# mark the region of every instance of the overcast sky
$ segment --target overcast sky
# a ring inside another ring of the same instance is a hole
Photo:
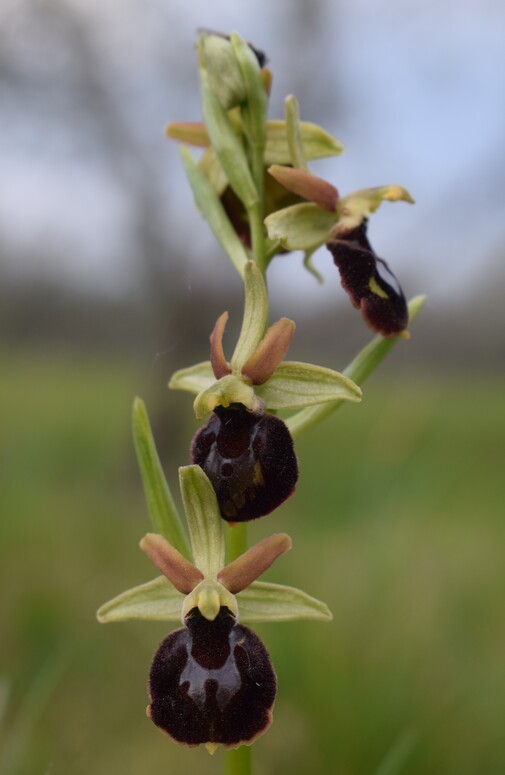
[[[176,147],[163,139],[163,124],[170,119],[199,119],[194,43],[196,27],[236,30],[267,52],[274,75],[271,116],[281,117],[284,96],[299,87],[307,97],[301,104],[302,117],[322,124],[345,143],[345,155],[314,166],[314,171],[332,180],[342,194],[361,187],[394,183],[406,185],[416,199],[416,206],[384,203],[368,231],[376,251],[391,263],[398,275],[415,276],[425,290],[450,296],[457,286],[469,294],[484,262],[501,260],[505,233],[505,69],[503,65],[504,3],[489,1],[344,0],[314,3],[285,0],[221,0],[212,4],[202,0],[70,0],[68,4],[95,21],[99,54],[117,77],[117,101],[126,107],[140,139],[152,148],[166,174],[167,218],[182,225],[201,250],[212,249],[212,238],[192,206],[190,192],[182,176]],[[43,91],[51,81],[56,89],[73,63],[63,27],[59,36],[47,35],[41,15],[30,17],[19,0],[2,0],[0,19],[7,56],[0,60],[0,70],[9,59],[22,69],[40,74],[42,86],[38,96],[26,88],[13,89],[12,80],[0,77],[2,124],[0,139],[0,243],[5,271],[14,245],[18,273],[34,275],[44,269],[72,282],[125,290],[135,281],[126,250],[131,205],[123,189],[105,173],[90,133],[85,143],[77,121],[44,107]],[[297,257],[288,276],[294,292],[307,285]],[[328,257],[323,250],[314,261],[325,275],[329,269]],[[301,31],[291,27],[293,12],[304,15]],[[42,243],[55,246],[41,258],[35,248]],[[273,272],[274,287],[282,266]]]

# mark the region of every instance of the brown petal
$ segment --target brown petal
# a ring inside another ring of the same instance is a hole
[[[254,352],[243,366],[242,374],[250,380],[252,384],[259,385],[267,381],[273,374],[285,357],[295,331],[295,322],[286,318],[282,318],[270,327]]]
[[[213,371],[217,380],[225,376],[231,374],[232,370],[230,365],[226,360],[222,345],[222,341],[223,335],[228,318],[228,312],[224,312],[217,320],[210,338],[210,358]]]
[[[203,580],[203,574],[168,542],[160,535],[152,533],[147,533],[140,542],[140,547],[148,556],[153,563],[166,577],[177,590],[183,594],[189,594],[197,584]]]
[[[299,169],[277,165],[273,165],[268,168],[268,172],[281,184],[287,189],[309,201],[313,202],[322,208],[332,213],[336,211],[337,204],[339,196],[336,188],[325,180],[318,177],[306,170]]]
[[[278,557],[290,550],[292,545],[291,538],[286,534],[281,533],[272,535],[260,541],[220,571],[217,579],[233,594],[237,594],[246,588],[269,568]]]

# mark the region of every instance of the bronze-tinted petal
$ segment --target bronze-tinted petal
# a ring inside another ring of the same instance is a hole
[[[396,277],[391,271],[387,263],[375,254],[366,236],[366,220],[361,225],[327,244],[340,273],[342,287],[346,290],[354,306],[361,309],[364,319],[372,329],[385,336],[395,336],[406,330],[408,323],[408,310],[405,297]]]
[[[276,693],[276,678],[268,653],[260,639],[248,628],[238,624],[227,608],[221,608],[217,618],[209,622],[194,608],[185,620],[187,626],[172,633],[163,641],[154,657],[149,678],[149,691],[151,702],[149,714],[154,723],[178,742],[192,746],[200,744],[217,743],[229,747],[235,747],[242,743],[250,743],[267,729],[272,720],[272,709]]]
[[[298,467],[290,433],[285,423],[274,415],[256,413],[247,410],[240,404],[232,404],[229,408],[217,407],[208,423],[195,434],[191,450],[192,462],[201,466],[213,485],[223,518],[231,522],[247,521],[266,515],[275,509],[293,492],[298,476]]]

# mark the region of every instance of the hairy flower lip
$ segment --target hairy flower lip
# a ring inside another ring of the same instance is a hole
[[[261,640],[252,630],[237,623],[226,607],[221,609],[215,620],[208,622],[195,610],[188,613],[184,627],[169,634],[160,645],[153,659],[148,684],[150,703],[146,713],[156,725],[178,743],[193,746],[201,744],[210,745],[212,753],[218,743],[230,749],[250,743],[267,730],[272,720],[272,711],[277,689],[277,679],[267,651]]]
[[[214,487],[222,518],[230,522],[250,521],[269,514],[293,493],[298,477],[298,466],[291,437],[286,425],[281,419],[267,413],[250,412],[239,405],[232,405],[228,408],[217,407],[207,424],[196,433],[191,446],[191,460],[204,470]]]
[[[401,335],[408,339],[408,310],[405,296],[397,279],[386,262],[375,253],[367,238],[367,219],[363,219],[360,225],[345,232],[340,232],[338,239],[329,242],[326,246],[333,256],[334,262],[340,272],[342,286],[349,296],[353,306],[361,310],[364,320],[371,329],[387,337]]]

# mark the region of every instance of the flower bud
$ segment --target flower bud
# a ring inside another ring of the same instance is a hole
[[[149,692],[151,703],[147,712],[153,722],[177,742],[193,746],[204,743],[212,750],[217,743],[233,749],[243,743],[250,743],[267,729],[271,722],[277,684],[276,677],[267,651],[258,636],[248,628],[238,624],[227,608],[222,607],[217,617],[209,622],[194,608],[185,619],[186,626],[173,632],[163,641],[154,657],[149,678]]]
[[[191,452],[192,462],[201,466],[214,487],[222,516],[226,520],[232,522],[248,521],[270,513],[292,494],[298,477],[298,466],[289,430],[281,419],[270,414],[247,411],[241,404],[234,404],[227,408],[218,406],[207,424],[197,432],[193,440]]]
[[[202,44],[203,56],[210,86],[222,107],[227,110],[244,102],[246,98],[246,87],[239,63],[230,40],[219,35],[210,34],[202,36]]]

